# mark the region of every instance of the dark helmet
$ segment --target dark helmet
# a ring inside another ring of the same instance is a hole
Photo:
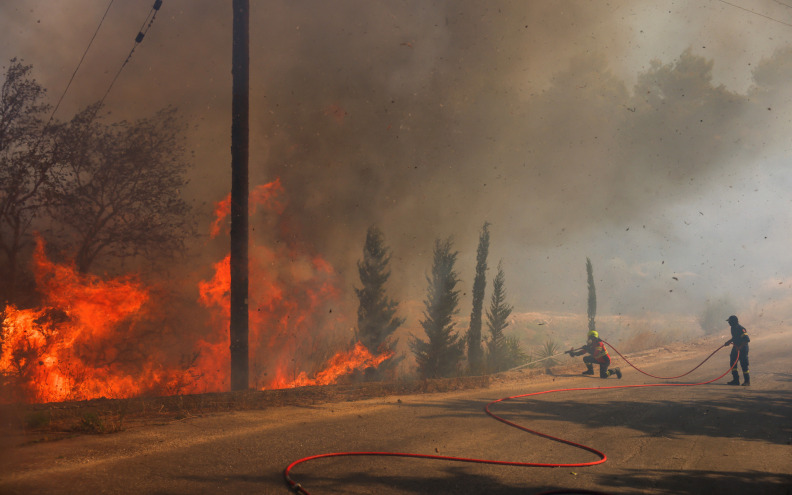
[[[726,321],[730,324],[737,324],[738,322],[738,317],[734,315],[731,315]]]

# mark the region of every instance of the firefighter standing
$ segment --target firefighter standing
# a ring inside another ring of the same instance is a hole
[[[579,349],[571,349],[565,352],[573,357],[589,353],[582,359],[588,369],[581,374],[586,375],[594,375],[593,364],[599,364],[600,368],[600,378],[607,378],[614,374],[620,379],[623,377],[619,367],[608,369],[611,360],[604,343],[598,336],[598,333],[594,330],[590,330],[587,335],[587,344]]]
[[[738,317],[733,315],[726,320],[730,326],[732,338],[723,345],[726,346],[732,345],[732,349],[730,355],[730,366],[733,366],[732,372],[733,380],[727,384],[732,385],[740,385],[739,378],[739,374],[736,368],[736,360],[739,352],[739,362],[743,372],[743,386],[750,386],[749,363],[748,355],[749,353],[749,345],[750,339],[745,328],[739,324]]]

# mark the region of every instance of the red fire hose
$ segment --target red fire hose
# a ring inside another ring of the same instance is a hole
[[[565,392],[650,387],[695,386],[709,384],[722,378],[734,368],[739,358],[739,348],[737,358],[728,370],[716,378],[707,381],[696,383],[664,383],[572,388],[549,390],[524,394],[498,399],[488,403],[484,409],[489,416],[507,425],[529,433],[590,452],[600,458],[594,461],[579,463],[538,463],[492,460],[424,454],[389,452],[341,452],[320,454],[303,458],[295,461],[285,468],[283,475],[288,486],[296,493],[311,495],[308,491],[290,477],[291,470],[299,464],[318,459],[334,457],[351,456],[381,456],[415,458],[473,463],[529,467],[583,467],[601,464],[607,460],[607,456],[602,452],[591,447],[533,430],[505,419],[493,413],[489,408],[493,405],[504,401],[558,392]],[[660,379],[672,379],[687,375],[702,365],[724,346],[721,346],[697,366],[686,373],[675,377],[658,377],[644,372],[630,362],[612,346],[605,342],[609,346],[632,367],[645,375]],[[577,489],[571,489],[547,492],[543,495],[569,493],[602,494],[604,492]]]

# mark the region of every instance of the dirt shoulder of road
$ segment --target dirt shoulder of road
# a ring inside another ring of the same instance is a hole
[[[310,406],[319,404],[349,402],[381,397],[450,392],[463,390],[506,387],[521,383],[540,384],[560,376],[579,373],[581,365],[579,361],[559,356],[560,363],[550,367],[525,368],[484,376],[388,382],[367,382],[273,390],[258,390],[159,397],[142,397],[127,399],[98,399],[83,401],[42,404],[20,404],[0,406],[0,436],[8,446],[59,440],[85,434],[107,434],[148,425],[160,425],[218,413],[289,406]],[[723,339],[718,336],[710,336],[693,341],[672,343],[662,347],[624,355],[635,365],[655,363],[689,354],[700,355],[703,349],[714,349]]]

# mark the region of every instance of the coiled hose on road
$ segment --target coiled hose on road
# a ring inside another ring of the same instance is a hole
[[[737,357],[728,370],[718,377],[707,381],[695,383],[663,383],[571,388],[548,390],[506,397],[489,402],[484,409],[489,416],[511,427],[557,442],[569,445],[595,454],[599,459],[594,461],[581,463],[540,463],[492,460],[438,455],[392,452],[340,452],[320,454],[306,457],[296,460],[286,467],[283,473],[287,485],[296,493],[311,495],[308,491],[291,478],[290,471],[298,465],[312,460],[335,457],[362,456],[379,456],[415,458],[472,463],[528,467],[583,467],[597,465],[606,462],[607,458],[606,454],[591,447],[530,429],[501,417],[493,413],[490,408],[498,403],[516,399],[552,393],[563,392],[653,387],[672,387],[705,385],[721,379],[734,369],[739,358],[739,348]],[[613,346],[605,342],[610,347],[630,366],[645,375],[659,379],[675,379],[686,375],[697,369],[725,346],[721,346],[695,367],[686,373],[672,377],[660,377],[644,372],[629,361]],[[593,494],[603,494],[603,492],[576,489],[562,490],[543,492],[543,495],[570,493]]]

